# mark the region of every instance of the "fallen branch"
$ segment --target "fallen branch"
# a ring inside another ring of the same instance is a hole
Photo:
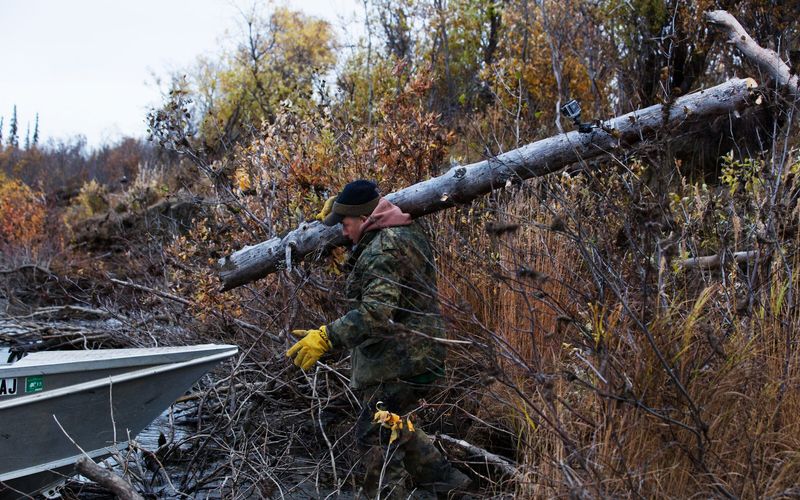
[[[153,288],[138,284],[128,281],[124,281],[113,278],[110,278],[110,282],[143,291],[180,303],[188,307],[192,307],[193,303],[187,299],[176,295]]]
[[[274,384],[273,379],[265,382],[256,382],[252,383],[244,382],[235,384],[231,387],[227,385],[221,385],[218,387],[213,387],[203,391],[195,392],[180,397],[172,404],[175,404],[202,399],[206,397],[213,390],[219,393],[226,393],[231,389],[235,391],[237,390],[244,389],[251,393],[256,392],[260,389],[269,387]]]
[[[0,274],[13,274],[25,270],[30,269],[44,273],[50,276],[57,276],[47,268],[38,265],[32,264],[27,264],[14,268],[4,268],[0,269]]]
[[[108,318],[112,314],[108,311],[85,307],[77,305],[67,305],[63,306],[52,306],[39,308],[28,315],[24,316],[18,316],[17,319],[28,319],[42,316],[49,317],[59,316],[65,313],[69,318],[74,320],[78,315],[91,316],[102,318]]]
[[[761,47],[745,30],[736,18],[725,10],[707,11],[704,16],[709,23],[719,29],[727,38],[729,43],[734,45],[748,59],[756,64],[761,71],[772,76],[778,85],[787,89],[796,97],[800,97],[800,87],[798,87],[798,75],[793,75],[790,68],[780,57],[777,53],[770,49]]]
[[[144,500],[142,496],[133,488],[131,484],[111,471],[100,466],[86,457],[81,457],[76,463],[75,468],[77,472],[108,489],[117,496],[120,500]]]
[[[757,84],[754,79],[732,79],[717,86],[680,97],[670,104],[652,106],[607,121],[590,133],[571,132],[554,136],[468,166],[455,166],[443,175],[422,182],[388,195],[388,199],[412,216],[417,217],[460,204],[468,203],[487,193],[533,177],[544,176],[580,161],[630,149],[637,145],[662,133],[669,134],[690,124],[737,111],[753,105],[752,93]],[[261,278],[286,266],[287,259],[296,262],[311,254],[318,254],[331,247],[343,245],[347,242],[341,235],[339,227],[327,227],[315,221],[305,222],[282,238],[275,238],[240,250],[218,261],[221,290],[226,291]]]
[[[18,347],[24,346],[26,350],[35,351],[62,348],[68,346],[79,346],[83,348],[100,343],[124,346],[127,338],[123,333],[112,330],[100,323],[93,327],[67,321],[41,320],[35,314],[23,317],[11,317],[0,313],[0,343]]]
[[[689,269],[712,269],[720,267],[722,260],[721,255],[713,255],[709,256],[703,256],[686,259],[680,262],[680,266]],[[733,258],[736,263],[746,262],[754,259],[758,255],[758,251],[743,251],[733,253]]]
[[[503,474],[511,476],[515,475],[517,471],[516,465],[507,459],[471,444],[466,441],[443,434],[437,434],[436,439],[440,440],[463,450],[471,456],[478,457],[484,460],[487,464],[491,464],[503,472]]]

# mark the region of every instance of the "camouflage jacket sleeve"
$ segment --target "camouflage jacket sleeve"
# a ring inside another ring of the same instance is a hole
[[[394,313],[400,302],[401,290],[401,277],[397,259],[395,254],[397,250],[387,245],[381,245],[379,251],[366,251],[358,265],[363,265],[365,270],[361,290],[361,299],[357,306],[327,327],[334,349],[353,348],[371,337],[376,337],[386,333]]]

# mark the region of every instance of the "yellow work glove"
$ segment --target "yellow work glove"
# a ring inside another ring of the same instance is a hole
[[[330,350],[332,346],[328,338],[327,330],[325,326],[321,326],[318,330],[294,330],[290,333],[300,338],[287,352],[287,357],[294,358],[294,364],[304,370],[311,368],[321,357],[325,353]]]
[[[378,402],[376,406],[377,411],[375,413],[373,419],[373,423],[381,425],[391,430],[391,432],[389,444],[391,444],[399,437],[399,433],[405,429],[410,432],[414,432],[415,428],[411,420],[411,416],[409,415],[404,423],[401,416],[397,414],[381,408],[382,406],[382,402]]]
[[[332,212],[333,205],[337,198],[337,196],[333,196],[328,198],[322,208],[320,212],[314,217],[318,220],[323,220]]]

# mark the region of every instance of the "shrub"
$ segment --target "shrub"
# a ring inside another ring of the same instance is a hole
[[[42,240],[45,217],[45,206],[43,194],[35,191],[19,180],[7,178],[0,172],[0,247],[7,247],[32,248]]]
[[[105,211],[109,208],[107,187],[94,180],[84,183],[80,190],[77,200],[78,205],[84,210],[86,216],[92,216]]]

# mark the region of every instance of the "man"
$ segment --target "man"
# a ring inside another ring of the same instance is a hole
[[[326,209],[331,209],[322,222],[330,227],[341,223],[343,235],[355,243],[348,261],[349,273],[345,294],[352,307],[344,316],[316,330],[298,330],[292,333],[303,337],[287,353],[299,367],[307,371],[326,351],[350,349],[352,362],[351,385],[361,397],[362,409],[355,426],[356,440],[366,459],[365,493],[373,498],[380,492],[381,498],[402,497],[404,469],[418,486],[435,492],[447,492],[468,486],[469,478],[451,466],[421,429],[414,428],[411,413],[444,373],[444,343],[436,341],[443,335],[443,324],[437,300],[436,269],[431,246],[421,227],[395,205],[380,196],[375,184],[365,180],[357,180],[346,185],[333,203],[326,203]],[[379,416],[384,424],[373,422]]]

